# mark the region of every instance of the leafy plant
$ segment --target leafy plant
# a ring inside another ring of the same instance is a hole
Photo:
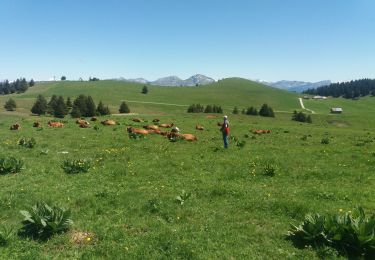
[[[373,214],[369,217],[366,217],[364,210],[360,206],[351,212],[341,213],[326,217],[317,214],[313,215],[310,214],[306,216],[304,221],[299,226],[291,225],[291,229],[287,235],[297,243],[310,244],[316,246],[330,246],[350,256],[356,256],[375,257],[375,214]]]
[[[5,226],[2,226],[0,229],[0,246],[6,246],[8,244],[10,239],[14,232],[14,230],[13,228],[9,228]]]
[[[326,137],[321,139],[321,144],[329,144],[329,139]]]
[[[65,160],[62,165],[62,167],[66,173],[70,174],[81,173],[81,172],[86,173],[91,167],[91,162],[87,160],[83,159],[78,159],[76,160]]]
[[[191,196],[191,193],[188,193],[184,190],[182,190],[181,194],[176,197],[176,201],[179,203],[181,204],[179,205],[183,205],[187,199]]]
[[[272,177],[275,176],[276,172],[276,166],[272,165],[274,164],[268,163],[267,163],[264,168],[263,170],[263,174],[266,176]]]
[[[0,160],[0,175],[2,175],[10,173],[15,173],[20,172],[23,166],[23,162],[13,157],[1,157]]]
[[[155,198],[150,200],[149,200],[146,207],[147,207],[147,210],[151,213],[155,213],[159,212],[160,208],[160,202]]]
[[[20,231],[21,234],[27,236],[31,237],[35,239],[48,239],[50,236],[67,231],[73,223],[70,218],[71,214],[70,210],[65,209],[56,205],[50,206],[43,202],[39,202],[28,211],[24,210],[19,212],[24,216],[23,225]]]
[[[33,137],[29,139],[27,138],[21,138],[18,142],[19,145],[24,147],[27,148],[32,148],[36,145],[36,141]]]

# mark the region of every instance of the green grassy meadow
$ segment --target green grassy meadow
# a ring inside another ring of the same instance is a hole
[[[318,252],[310,247],[302,249],[296,248],[285,236],[291,223],[298,223],[308,212],[333,213],[352,210],[357,205],[363,206],[366,212],[373,212],[375,205],[373,193],[375,182],[375,122],[371,120],[375,107],[375,98],[365,98],[355,101],[350,100],[304,101],[305,107],[317,111],[312,116],[313,124],[308,124],[291,121],[292,110],[299,109],[298,95],[239,79],[228,79],[208,86],[175,88],[150,86],[148,95],[140,94],[142,85],[111,81],[43,83],[35,86],[25,93],[10,95],[17,101],[17,112],[1,112],[0,117],[0,156],[15,156],[24,162],[24,168],[20,173],[0,175],[0,225],[20,229],[23,218],[19,211],[29,208],[39,201],[62,205],[71,209],[74,223],[70,231],[42,242],[13,235],[8,245],[0,248],[1,259],[269,259],[295,259],[346,258],[327,253]],[[225,150],[217,122],[222,120],[222,114],[210,119],[206,114],[187,114],[184,106],[128,102],[129,108],[148,123],[133,123],[130,116],[117,116],[103,117],[86,129],[80,129],[70,117],[63,119],[65,127],[60,129],[48,128],[47,123],[52,117],[31,116],[29,111],[38,93],[48,97],[54,94],[74,98],[80,94],[91,94],[97,104],[101,98],[115,113],[121,100],[188,105],[194,103],[222,105],[229,117],[232,138],[229,149]],[[159,117],[162,123],[175,123],[183,133],[190,133],[199,137],[197,142],[171,141],[159,135],[150,135],[143,139],[129,139],[125,126],[143,127]],[[276,111],[276,118],[229,114],[236,105],[240,109],[250,106],[259,107],[266,102]],[[60,166],[65,159],[87,159],[92,163],[88,173],[66,174]],[[35,137],[37,145],[31,149],[18,146],[18,139]],[[90,233],[90,239],[79,243],[71,238],[78,232]],[[328,110],[331,105],[343,106],[343,115],[330,115]],[[182,205],[175,200],[184,190],[192,195]],[[110,117],[119,123],[115,126],[101,126],[100,121]],[[277,173],[272,177],[264,176],[264,168],[271,164]],[[253,135],[251,129],[271,129],[271,134]],[[19,131],[9,131],[10,125],[17,122],[22,126]],[[44,125],[42,129],[33,128],[32,123],[38,120]],[[194,130],[197,123],[205,127],[204,131]],[[9,96],[1,96],[0,101],[1,108]],[[321,144],[322,138],[329,138],[329,144]],[[245,147],[236,146],[239,141],[245,141]]]

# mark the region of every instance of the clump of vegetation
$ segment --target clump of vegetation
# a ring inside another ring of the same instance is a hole
[[[301,112],[297,112],[296,109],[293,113],[292,118],[293,121],[304,122],[308,123],[312,123],[312,120],[310,115],[306,115],[306,114],[300,111]]]
[[[23,162],[13,157],[1,157],[0,160],[0,175],[2,175],[12,173],[16,173],[20,172],[23,166]]]
[[[181,204],[179,205],[183,205],[188,198],[190,198],[191,194],[192,193],[188,193],[184,190],[182,190],[181,194],[176,197],[176,201],[179,203]]]
[[[11,98],[8,100],[7,100],[4,106],[4,108],[8,111],[15,111],[17,106],[15,101]]]
[[[53,235],[67,231],[73,223],[70,218],[71,214],[70,210],[65,209],[61,207],[55,205],[51,206],[43,202],[39,202],[28,211],[24,210],[19,212],[24,216],[23,226],[20,232],[23,235],[36,239],[47,239]]]
[[[32,114],[43,115],[47,112],[48,106],[47,101],[42,95],[38,95],[37,99],[36,100],[31,109]]]
[[[120,105],[119,109],[119,113],[130,113],[130,110],[128,106],[124,100]]]
[[[153,199],[152,199],[148,201],[146,207],[148,212],[149,211],[151,213],[158,213],[160,210],[160,202],[155,198]]]
[[[101,102],[103,101],[100,101],[96,110],[96,114],[101,115],[109,115],[111,114],[108,106],[106,106]]]
[[[208,113],[223,113],[223,110],[221,106],[215,105],[207,105],[205,108],[203,105],[199,104],[193,104],[189,106],[187,112],[190,113],[203,113],[201,112]]]
[[[145,137],[145,135],[135,133],[131,132],[129,134],[129,139],[137,139],[135,140],[140,139],[144,139]]]
[[[239,110],[238,110],[237,106],[235,106],[232,112],[234,114],[239,114]]]
[[[363,208],[359,207],[350,212],[341,213],[328,216],[322,216],[318,214],[310,214],[306,215],[305,220],[298,226],[292,224],[287,236],[291,239],[298,245],[310,245],[316,248],[323,246],[330,246],[349,256],[371,257],[375,257],[375,213],[368,217],[365,214]]]
[[[87,160],[82,159],[78,159],[76,160],[65,160],[62,165],[63,170],[67,173],[69,174],[84,173],[88,172],[88,171],[91,167],[91,162]]]
[[[5,226],[1,226],[3,227],[0,227],[0,246],[5,246],[9,243],[10,239],[12,236],[14,232],[13,228],[9,228]]]
[[[248,107],[246,111],[246,115],[252,115],[257,116],[258,114],[258,110],[252,106],[250,107]]]
[[[274,164],[270,163],[266,163],[266,164],[263,169],[263,175],[265,176],[272,177],[276,175],[276,166]]]
[[[22,146],[26,148],[32,148],[36,145],[36,141],[33,137],[31,138],[22,138],[18,141],[18,145]]]
[[[148,93],[148,89],[146,85],[144,86],[143,87],[141,93],[143,94],[147,94]]]
[[[81,94],[73,101],[73,105],[71,113],[71,116],[75,118],[86,117],[92,117],[96,115],[97,113],[97,109],[95,104],[91,96],[86,96]]]
[[[321,144],[329,144],[329,142],[330,142],[328,137],[325,137],[321,139]]]
[[[259,112],[259,115],[265,117],[275,117],[275,116],[274,112],[272,108],[266,104],[263,104]]]

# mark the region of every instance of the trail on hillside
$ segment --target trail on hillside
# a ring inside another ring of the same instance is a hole
[[[305,106],[304,106],[302,98],[299,98],[299,101],[302,109],[306,110],[312,113],[312,114],[316,114],[315,111],[314,111],[310,109],[305,108]]]
[[[120,100],[121,102],[123,101],[131,103],[135,103],[150,104],[162,105],[173,106],[185,107],[189,107],[189,105],[179,104],[168,103],[156,102],[143,101],[127,100]],[[275,112],[284,113],[292,113],[289,111],[275,110]],[[233,109],[233,107],[225,107],[223,108],[229,109]]]

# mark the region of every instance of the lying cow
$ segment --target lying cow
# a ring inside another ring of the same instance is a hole
[[[135,122],[143,122],[145,121],[139,118],[133,118],[132,121]]]
[[[83,125],[89,125],[91,124],[87,121],[82,119],[77,119],[76,122],[76,124]]]
[[[92,121],[97,121],[97,117],[93,117],[89,120]]]
[[[64,124],[60,122],[55,122],[49,121],[48,124],[49,127],[58,128],[60,128],[64,126]]]
[[[131,127],[128,127],[127,130],[128,133],[132,133],[144,135],[148,135],[149,133],[149,131],[148,130]]]
[[[159,127],[168,128],[170,128],[174,126],[173,122],[172,124],[159,124]]]
[[[150,130],[159,130],[159,127],[156,125],[147,125],[142,127],[145,129]]]
[[[204,127],[201,125],[197,124],[196,126],[196,130],[204,130]]]
[[[265,130],[259,129],[255,129],[251,132],[254,134],[262,134],[271,133],[271,130]]]
[[[113,120],[108,119],[103,121],[100,123],[103,125],[116,125],[116,122]]]
[[[37,121],[33,123],[33,127],[40,128],[41,126],[40,122]]]

